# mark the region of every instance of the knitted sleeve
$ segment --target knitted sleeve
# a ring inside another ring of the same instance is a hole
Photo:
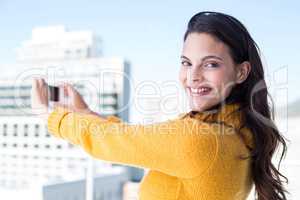
[[[218,145],[216,134],[218,127],[193,119],[185,119],[177,118],[158,123],[146,125],[125,123],[120,118],[113,116],[106,118],[102,118],[98,116],[73,112],[65,109],[56,108],[50,115],[48,119],[48,130],[55,136],[66,140],[81,147],[88,153],[94,157],[109,162],[156,170],[176,177],[191,178],[200,175],[209,167],[214,160],[216,156]]]

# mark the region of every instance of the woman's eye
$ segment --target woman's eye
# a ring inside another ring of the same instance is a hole
[[[190,62],[189,64],[187,61],[183,61],[180,63],[184,66],[190,66]]]
[[[206,67],[210,67],[215,68],[219,66],[218,63],[209,63],[204,66]]]

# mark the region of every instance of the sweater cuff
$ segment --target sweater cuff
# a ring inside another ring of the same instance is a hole
[[[48,131],[53,134],[53,135],[57,137],[61,137],[60,132],[60,127],[62,119],[68,114],[72,112],[71,111],[65,108],[60,107],[56,107],[50,114],[47,121]]]
[[[121,122],[123,121],[120,119],[120,118],[113,115],[108,116],[107,119],[106,117],[107,121],[112,122],[118,122],[116,123]]]

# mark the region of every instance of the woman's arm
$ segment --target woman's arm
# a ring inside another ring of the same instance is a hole
[[[195,119],[187,118],[182,119],[180,118],[150,125],[132,125],[122,122],[119,118],[111,116],[108,118],[104,118],[91,111],[79,93],[70,85],[61,86],[66,92],[71,101],[68,105],[63,105],[56,104],[57,106],[52,113],[48,114],[47,83],[42,79],[35,79],[33,82],[31,99],[33,111],[41,118],[47,120],[49,132],[58,137],[80,146],[93,156],[100,159],[117,163],[152,169],[171,175],[180,177],[191,178],[199,175],[205,171],[213,162],[216,156],[218,147],[216,133],[220,131],[220,126],[215,125],[202,122]]]
[[[217,149],[217,142],[213,129],[218,128],[212,125],[192,119],[176,119],[154,124],[146,125],[132,125],[122,122],[119,118],[112,116],[106,119],[95,115],[79,113],[63,108],[57,107],[50,115],[48,119],[48,128],[51,133],[58,137],[80,146],[87,152],[96,158],[117,163],[129,165],[156,170],[173,176],[189,178],[195,177],[205,171],[213,161],[215,157]]]

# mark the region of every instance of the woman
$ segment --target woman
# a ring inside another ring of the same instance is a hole
[[[149,173],[144,177],[140,185],[139,198],[143,200],[164,199],[173,200],[177,199],[184,200],[243,200],[247,198],[254,183],[257,199],[262,200],[286,200],[285,191],[280,176],[285,178],[274,166],[271,161],[274,152],[280,143],[284,146],[281,160],[286,150],[286,144],[272,120],[267,98],[268,93],[264,77],[264,72],[257,45],[253,40],[245,27],[236,19],[226,14],[214,12],[199,12],[190,19],[184,38],[184,43],[181,58],[182,62],[179,79],[188,95],[191,111],[174,119],[159,123],[147,125],[130,125],[123,122],[119,118],[112,116],[105,119],[90,110],[77,91],[70,84],[64,87],[73,102],[68,105],[57,105],[52,113],[42,116],[47,120],[49,132],[58,137],[80,146],[96,158],[107,161],[150,169]],[[32,107],[48,109],[46,93],[47,85],[43,79],[36,79],[33,85]]]

